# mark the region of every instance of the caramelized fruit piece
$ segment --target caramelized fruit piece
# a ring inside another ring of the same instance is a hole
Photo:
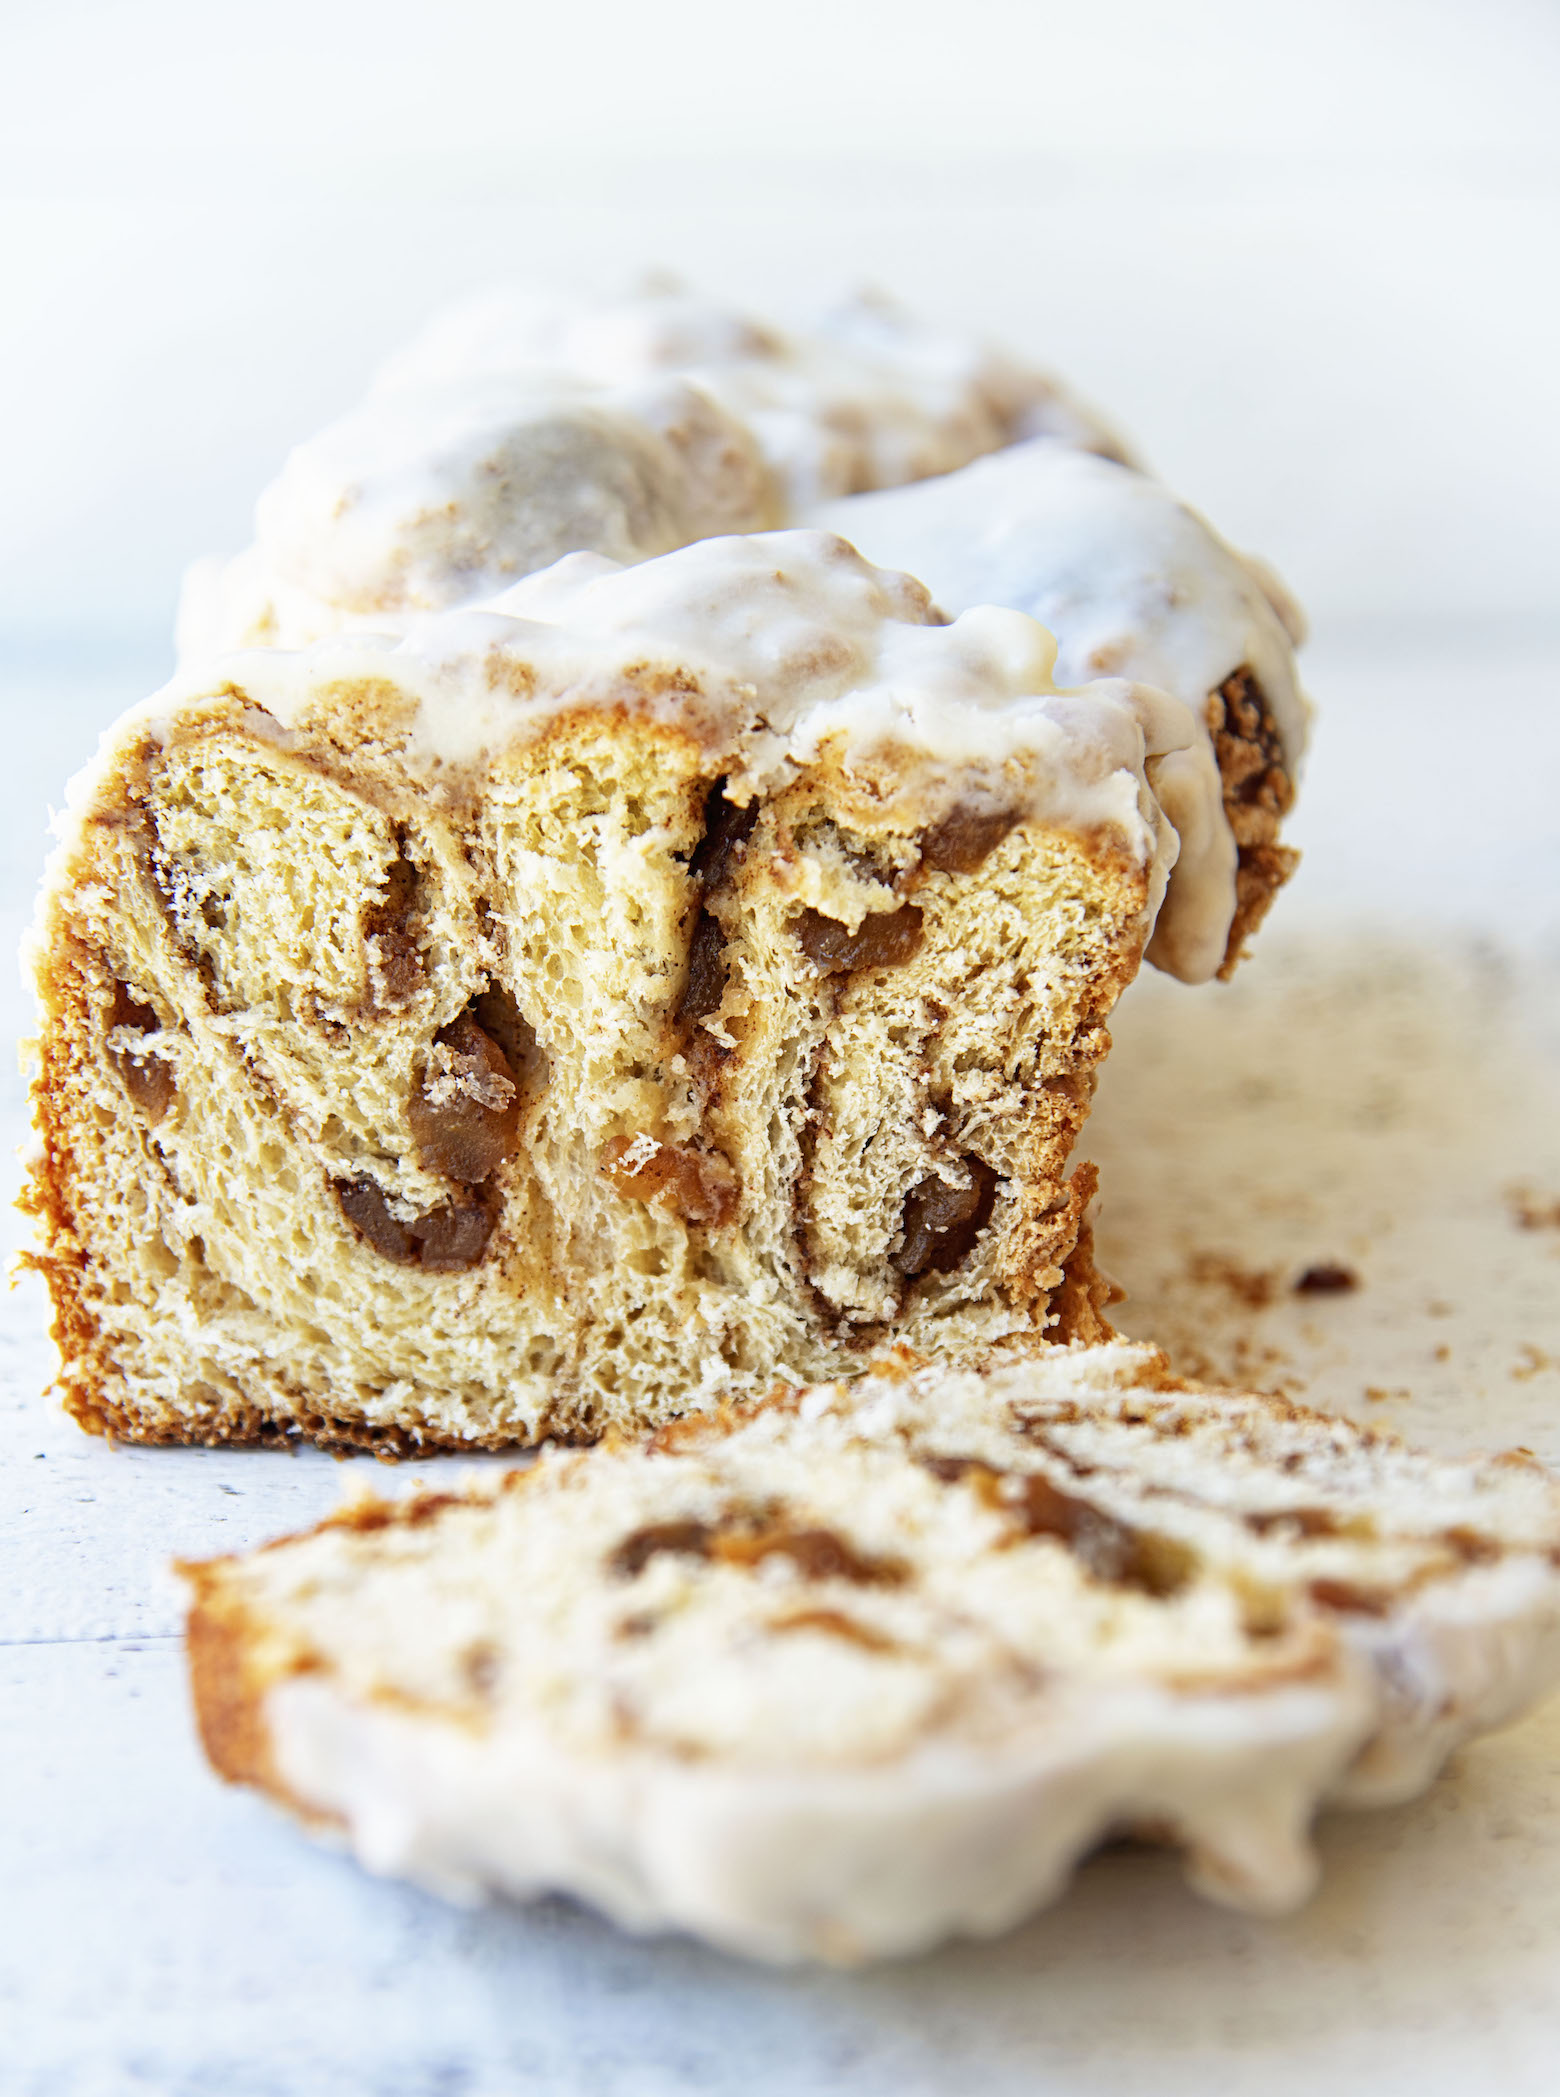
[[[968,1187],[956,1188],[934,1174],[912,1188],[905,1202],[903,1214],[904,1243],[892,1257],[892,1264],[908,1280],[928,1272],[948,1272],[963,1261],[988,1222],[994,1205],[999,1175],[984,1161],[971,1155],[964,1160],[970,1176]]]
[[[108,1046],[107,1055],[136,1107],[154,1126],[164,1118],[175,1096],[176,1084],[171,1067],[163,1058],[131,1048]],[[154,1008],[136,999],[125,983],[116,980],[108,1025],[110,1034],[118,1030],[148,1036],[163,1031]]]
[[[737,1530],[717,1536],[710,1555],[729,1563],[749,1566],[774,1555],[787,1557],[805,1579],[843,1579],[856,1584],[897,1585],[905,1578],[905,1567],[896,1560],[875,1558],[861,1552],[829,1529],[815,1528],[792,1530],[777,1527],[751,1531]]]
[[[496,1221],[491,1207],[477,1200],[442,1205],[403,1223],[394,1214],[383,1191],[369,1178],[335,1182],[336,1197],[342,1212],[366,1242],[383,1257],[398,1264],[421,1267],[430,1272],[468,1271],[480,1262]]]
[[[1256,1535],[1265,1536],[1276,1530],[1289,1529],[1301,1538],[1331,1537],[1340,1534],[1340,1524],[1334,1512],[1324,1507],[1299,1505],[1292,1507],[1247,1512],[1243,1518],[1246,1526]]]
[[[707,910],[700,910],[690,944],[687,979],[677,1010],[677,1021],[684,1026],[691,1026],[718,1007],[724,994],[726,975],[723,959],[724,935],[718,920]]]
[[[896,1640],[840,1611],[820,1608],[798,1610],[769,1620],[766,1628],[772,1632],[811,1631],[828,1634],[872,1652],[885,1653],[898,1651]]]
[[[1022,818],[1018,810],[988,811],[962,804],[957,806],[939,823],[921,837],[922,862],[925,866],[957,874],[973,873]]]
[[[790,1529],[779,1523],[737,1518],[714,1524],[690,1520],[649,1525],[633,1533],[610,1555],[609,1568],[620,1577],[635,1577],[656,1556],[670,1551],[749,1568],[774,1555],[787,1557],[805,1579],[843,1579],[856,1584],[897,1585],[905,1579],[905,1567],[896,1560],[876,1558],[861,1552],[831,1530],[820,1528]]]
[[[1156,1597],[1172,1595],[1185,1585],[1195,1563],[1192,1552],[1176,1540],[1157,1532],[1137,1529],[1080,1498],[1061,1491],[1040,1474],[1026,1476],[1017,1509],[1028,1535],[1053,1535],[1067,1542],[1090,1576],[1107,1583],[1131,1587]]]
[[[434,1050],[408,1103],[408,1117],[422,1169],[468,1184],[483,1182],[514,1152],[517,1143],[520,1101],[516,1073],[499,1042],[467,1011],[436,1036]]]
[[[1312,1580],[1309,1586],[1310,1597],[1321,1606],[1340,1613],[1378,1617],[1386,1615],[1391,1605],[1391,1597],[1379,1591],[1362,1587],[1348,1581],[1328,1578]]]
[[[496,1220],[491,1208],[479,1201],[465,1201],[442,1206],[417,1218],[410,1228],[419,1247],[420,1265],[429,1272],[459,1272],[473,1268],[481,1261]]]
[[[689,873],[704,884],[706,891],[717,886],[725,879],[733,860],[752,832],[759,814],[759,804],[756,799],[743,808],[725,798],[726,779],[716,780],[706,799],[703,836],[689,863]]]
[[[923,933],[923,915],[918,907],[906,903],[893,912],[868,914],[856,930],[811,908],[804,909],[795,923],[796,935],[809,959],[824,974],[841,974],[865,968],[895,967],[910,961],[920,947]]]
[[[739,1188],[728,1161],[721,1153],[689,1145],[661,1144],[648,1137],[612,1139],[603,1153],[602,1166],[619,1195],[648,1203],[658,1201],[690,1222],[724,1225],[736,1209]]]
[[[708,1524],[690,1520],[648,1525],[634,1532],[621,1543],[610,1557],[609,1566],[613,1573],[624,1578],[636,1577],[653,1558],[664,1553],[681,1553],[704,1558],[708,1556],[713,1532]]]
[[[382,1190],[370,1179],[360,1178],[348,1182],[336,1181],[335,1188],[338,1203],[343,1213],[368,1244],[385,1258],[403,1264],[418,1264],[418,1251],[408,1226],[395,1217]]]
[[[1062,1491],[1043,1475],[1004,1472],[976,1458],[952,1455],[923,1458],[924,1467],[945,1483],[968,1482],[986,1506],[1016,1521],[1022,1536],[1051,1536],[1067,1544],[1090,1577],[1107,1584],[1129,1587],[1158,1598],[1177,1593],[1195,1571],[1195,1554],[1178,1540],[1158,1532],[1138,1529],[1079,1497]]]
[[[532,1028],[523,1016],[511,993],[501,985],[491,985],[472,1001],[470,1012],[479,1026],[497,1043],[507,1062],[516,1085],[522,1093],[539,1090],[546,1079],[545,1057]]]

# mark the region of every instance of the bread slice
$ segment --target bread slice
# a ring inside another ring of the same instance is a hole
[[[70,1409],[84,1425],[145,1441],[312,1438],[395,1452],[645,1428],[736,1389],[852,1373],[891,1339],[959,1360],[996,1346],[1100,1331],[1081,1230],[1089,1183],[1067,1172],[1116,998],[1137,967],[1176,847],[1151,781],[1196,727],[1173,700],[1117,681],[1056,694],[1049,636],[1020,614],[990,610],[940,624],[919,584],[873,569],[836,538],[802,533],[709,540],[631,568],[579,554],[480,611],[431,618],[403,641],[349,637],[304,653],[258,652],[188,676],[122,721],[81,783],[43,901],[35,959],[42,1009],[34,1185]]]
[[[647,1445],[562,1454],[458,1492],[425,1489],[396,1504],[362,1499],[305,1536],[183,1569],[194,1590],[188,1642],[197,1715],[212,1764],[348,1843],[367,1866],[454,1894],[569,1892],[635,1929],[680,1929],[761,1959],[854,1961],[918,1951],[951,1934],[989,1935],[1061,1892],[1076,1861],[1109,1835],[1131,1830],[1184,1850],[1192,1883],[1215,1899],[1265,1913],[1298,1904],[1316,1876],[1306,1830],[1319,1804],[1398,1801],[1425,1786],[1455,1743],[1512,1717],[1560,1677],[1560,1487],[1528,1457],[1451,1462],[1280,1401],[1175,1386],[1154,1351],[1122,1343],[1044,1351],[976,1374],[889,1360],[866,1379],[777,1395],[666,1430]]]
[[[1234,551],[1161,483],[1118,462],[1046,440],[1016,445],[935,482],[832,502],[809,511],[807,520],[844,535],[869,558],[918,575],[950,614],[980,603],[1012,606],[1040,620],[1058,639],[1057,677],[1065,685],[1123,675],[1167,690],[1190,707],[1206,730],[1202,746],[1166,770],[1161,792],[1183,840],[1174,889],[1160,918],[1149,958],[1186,981],[1228,975],[1298,858],[1280,839],[1280,824],[1292,805],[1306,740],[1309,708],[1297,680],[1293,651],[1304,637],[1304,618],[1270,570]],[[1199,828],[1211,767],[1220,776],[1224,819]]]

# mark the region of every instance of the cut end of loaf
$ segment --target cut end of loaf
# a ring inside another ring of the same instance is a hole
[[[732,785],[729,759],[692,729],[620,706],[561,713],[475,770],[431,773],[410,747],[406,702],[391,680],[333,686],[285,727],[236,687],[124,740],[45,899],[36,1187],[68,1408],[88,1427],[147,1442],[311,1440],[393,1456],[648,1428],[725,1390],[856,1371],[892,1341],[971,1361],[991,1347],[1108,1332],[1081,1235],[1090,1180],[1067,1174],[1116,998],[1139,964],[1151,875],[1109,830],[1070,829],[1029,810],[1021,768],[972,772],[964,797],[882,757],[852,767],[828,751],[766,792]]]

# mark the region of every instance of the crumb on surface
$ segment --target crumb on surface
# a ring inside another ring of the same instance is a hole
[[[1530,1342],[1524,1342],[1521,1347],[1522,1360],[1511,1368],[1510,1375],[1514,1381],[1527,1381],[1542,1373],[1560,1368],[1560,1363],[1543,1349]]]
[[[1208,1252],[1194,1252],[1188,1259],[1188,1274],[1193,1283],[1220,1286],[1250,1308],[1264,1308],[1273,1301],[1277,1286],[1277,1276],[1272,1270],[1247,1268],[1227,1255]]]
[[[1513,1221],[1518,1228],[1529,1231],[1560,1230],[1560,1196],[1542,1193],[1530,1184],[1524,1183],[1511,1186],[1505,1190],[1507,1205]]]
[[[1335,1295],[1355,1292],[1361,1285],[1360,1278],[1355,1270],[1339,1262],[1323,1261],[1308,1266],[1293,1283],[1294,1293],[1302,1295]]]

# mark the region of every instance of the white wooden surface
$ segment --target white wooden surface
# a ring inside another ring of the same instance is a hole
[[[1287,572],[1325,639],[1309,673],[1326,712],[1300,826],[1311,855],[1248,973],[1227,993],[1143,981],[1124,1015],[1089,1139],[1108,1174],[1102,1244],[1133,1293],[1124,1324],[1450,1445],[1523,1439],[1560,1460],[1560,1233],[1516,1230],[1504,1189],[1524,1179],[1560,1197],[1560,638],[1553,627],[1557,487],[1555,13],[1528,0],[1076,1],[792,0],[779,12],[705,0],[534,9],[506,0],[148,0],[134,10],[58,0],[0,12],[0,396],[8,405],[0,510],[0,946],[21,930],[42,850],[42,810],[107,717],[155,684],[182,560],[243,542],[252,498],[292,440],[345,405],[382,351],[443,298],[527,269],[610,286],[652,262],[759,305],[803,306],[867,276],[944,322],[1006,332],[1099,394],[1172,481]],[[464,1914],[363,1876],[203,1770],[189,1727],[168,1558],[251,1543],[328,1509],[345,1477],[318,1456],[117,1450],[84,1438],[41,1396],[51,1370],[39,1288],[0,1300],[0,2094],[33,2097],[484,2097],[501,2092],[919,2097],[921,2092],[1418,2097],[1560,2088],[1560,1710],[1475,1749],[1422,1805],[1325,1827],[1326,1886],[1292,1923],[1258,1926],[1195,1903],[1167,1861],[1118,1851],[1087,1867],[1069,1901],[1004,1941],[861,1977],[770,1975],[673,1943],[639,1944],[565,1905]],[[1284,1291],[1298,1264],[1325,1256],[1359,1267],[1358,1295],[1306,1303]],[[20,1089],[0,1060],[0,1146],[19,1132]],[[0,975],[0,1023],[21,1009]]]
[[[311,1454],[133,1451],[83,1437],[42,1394],[51,1369],[39,1286],[28,1279],[7,1304],[0,1351],[0,2091],[31,2096],[478,2097],[513,2091],[644,2097],[694,2091],[901,2097],[946,2091],[1365,2097],[1553,2092],[1560,2053],[1560,1706],[1471,1751],[1423,1803],[1324,1826],[1325,1888],[1293,1921],[1261,1925],[1199,1904],[1164,1858],[1116,1851],[1087,1866],[1067,1902],[1004,1940],[861,1976],[753,1971],[682,1942],[637,1942],[563,1903],[465,1913],[368,1877],[204,1770],[191,1732],[168,1559],[236,1547],[316,1518],[347,1483],[341,1466]],[[1319,653],[1311,674],[1327,709],[1299,828],[1310,857],[1256,961],[1229,993],[1144,981],[1122,1017],[1091,1140],[1108,1173],[1106,1257],[1135,1290],[1124,1323],[1453,1447],[1521,1439],[1560,1462],[1560,1231],[1518,1229],[1506,1190],[1519,1181],[1560,1197],[1560,651],[1515,650],[1493,636],[1456,652]],[[45,803],[108,714],[155,675],[156,665],[55,658],[11,664],[0,700],[17,729],[0,838],[6,937],[27,910]],[[1327,1256],[1353,1262],[1364,1284],[1354,1297],[1300,1301],[1284,1290],[1298,1266]],[[1220,1262],[1275,1280],[1265,1308],[1219,1278]],[[20,1088],[5,1077],[3,1113],[16,1124]]]

